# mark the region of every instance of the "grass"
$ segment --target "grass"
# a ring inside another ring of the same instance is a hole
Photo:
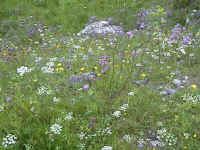
[[[64,8],[61,16],[52,18],[52,14],[58,15],[61,9],[57,10],[55,1],[42,1],[36,6],[35,2],[29,3],[21,10],[27,12],[26,16],[15,15],[10,17],[12,21],[5,25],[1,31],[0,84],[0,148],[15,150],[36,150],[40,149],[55,150],[74,150],[78,149],[99,150],[108,145],[114,150],[142,149],[147,150],[169,149],[180,150],[184,149],[195,150],[199,149],[200,142],[199,121],[200,100],[199,93],[199,71],[200,65],[199,40],[200,32],[195,32],[189,42],[182,43],[182,37],[191,31],[194,27],[188,27],[185,32],[181,32],[174,44],[169,38],[172,29],[160,19],[165,14],[161,12],[149,15],[154,26],[150,26],[132,36],[109,36],[95,39],[91,38],[78,37],[69,33],[63,33],[65,27],[70,27],[69,32],[78,32],[91,14],[100,17],[114,16],[122,5],[113,5],[112,1],[99,1],[98,5],[93,1],[57,1],[59,7],[61,3],[70,3],[66,7],[76,6],[69,10]],[[72,75],[93,72],[97,75],[96,79],[78,83],[69,88],[69,79]],[[10,3],[3,1],[5,11],[15,6],[20,7],[20,3]],[[166,87],[178,90],[173,94],[161,94]],[[182,87],[174,83],[174,78],[182,81]],[[88,4],[89,10],[83,12],[82,4]],[[68,10],[77,17],[70,17],[70,13],[63,16]],[[156,147],[150,140],[160,142]],[[132,5],[133,9],[142,4],[138,3]],[[37,16],[36,10],[44,8]],[[58,23],[62,25],[61,29],[57,26],[52,26]],[[127,14],[132,14],[130,10],[125,8]],[[127,0],[127,8],[132,3]],[[29,6],[34,6],[33,10],[28,10]],[[114,44],[110,43],[109,39],[113,39]],[[46,18],[47,12],[51,19]],[[34,28],[33,34],[29,31]],[[8,15],[1,18],[7,19]],[[107,56],[104,61],[102,56]],[[106,72],[101,73],[107,67]],[[89,87],[84,89],[85,84]],[[122,23],[126,24],[124,18]],[[127,24],[127,29],[131,28]],[[103,62],[108,63],[103,66]]]

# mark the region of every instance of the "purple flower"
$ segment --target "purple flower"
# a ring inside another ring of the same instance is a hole
[[[70,68],[70,64],[66,64],[66,69],[69,69]]]
[[[83,89],[87,90],[89,87],[89,85],[87,84],[83,86]]]
[[[129,37],[133,35],[131,31],[130,31],[126,33]]]
[[[185,35],[184,37],[183,35],[182,43],[184,44],[190,42],[191,38],[189,35]]]
[[[93,128],[94,124],[94,117],[90,117],[90,119],[89,128]]]
[[[105,65],[103,69],[101,71],[102,74],[106,72],[108,70],[109,66],[108,64],[106,65]]]
[[[131,53],[131,56],[134,57],[136,56],[136,51],[134,49]]]
[[[9,102],[13,99],[11,97],[7,97],[5,100],[5,102]]]

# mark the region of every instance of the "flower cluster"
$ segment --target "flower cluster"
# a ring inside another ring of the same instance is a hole
[[[196,96],[189,93],[185,93],[182,97],[183,101],[195,103],[195,102],[199,102],[200,100],[200,95],[198,95]]]
[[[119,118],[121,115],[121,111],[125,111],[124,112],[127,110],[128,106],[128,104],[124,104],[118,109],[120,110],[115,111],[112,115],[117,118]]]
[[[99,65],[103,66],[107,64],[108,64],[109,58],[109,56],[100,56],[98,62]]]
[[[32,70],[33,69],[29,69],[29,68],[25,66],[21,66],[20,68],[17,68],[17,74],[18,72],[19,76],[23,76],[26,72],[31,72]]]
[[[45,73],[54,73],[54,67],[53,69],[54,65],[54,62],[47,62],[45,67],[44,65],[41,69],[42,72]]]
[[[54,134],[61,134],[62,128],[62,126],[58,124],[54,123],[56,124],[53,124],[50,128],[50,132]]]
[[[73,112],[70,112],[66,114],[64,118],[64,120],[71,120],[73,118],[72,114],[73,116]]]
[[[4,147],[8,147],[8,146],[16,144],[17,140],[17,137],[16,136],[12,134],[10,134],[6,135],[4,138],[3,136],[2,145]]]
[[[38,88],[38,94],[40,95],[47,94],[47,95],[52,93],[53,92],[46,87],[44,86],[40,86],[42,87]]]
[[[163,141],[163,145],[166,145],[171,146],[175,145],[177,141],[177,137],[175,137],[172,133],[168,133],[166,129],[164,127],[163,129],[157,130],[157,138],[161,141]]]

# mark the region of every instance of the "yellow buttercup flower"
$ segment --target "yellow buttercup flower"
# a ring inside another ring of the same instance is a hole
[[[86,68],[82,67],[81,66],[80,71],[84,71],[85,69]]]
[[[60,67],[63,65],[60,63],[58,63],[57,66]]]
[[[59,67],[59,71],[64,71],[64,68],[63,67]]]
[[[190,86],[190,87],[194,89],[197,88],[197,85],[193,84]]]
[[[184,146],[184,150],[188,149],[187,148],[187,146]]]
[[[146,78],[146,74],[142,73],[141,75],[140,73],[140,77],[144,78],[145,76]]]
[[[99,68],[96,66],[94,66],[93,69],[96,70]]]
[[[58,44],[57,43],[56,48],[60,48],[60,45]]]
[[[97,76],[100,77],[103,75],[100,73],[98,73]]]
[[[193,137],[196,138],[197,136],[197,134],[194,134]]]

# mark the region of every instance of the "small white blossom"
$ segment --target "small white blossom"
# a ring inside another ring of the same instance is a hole
[[[2,105],[0,105],[0,111],[1,113],[4,109],[4,106]]]
[[[51,67],[53,67],[55,65],[54,62],[48,62],[47,61],[46,66]]]
[[[41,69],[42,72],[45,73],[54,73],[54,69],[48,66],[43,66]]]
[[[124,104],[118,109],[121,111],[126,111],[128,106],[128,104]]]
[[[59,102],[61,100],[59,98],[53,97],[53,102]]]
[[[29,68],[25,66],[21,66],[20,68],[17,68],[17,73],[21,76],[23,76],[25,74],[23,73],[30,72],[32,71],[32,69],[29,69]]]
[[[121,111],[115,111],[112,115],[115,117],[119,118],[121,115]]]
[[[105,146],[100,150],[112,150],[112,147],[110,146]]]
[[[40,86],[42,87],[38,88],[38,94],[40,95],[47,94],[47,95],[52,93],[53,92],[46,87],[44,86]]]
[[[41,61],[42,59],[42,57],[35,57],[35,63],[37,63]]]
[[[58,124],[54,123],[56,124],[53,124],[50,128],[50,132],[54,133],[55,134],[61,134],[62,128],[62,126]]]
[[[133,96],[136,94],[133,92],[129,92],[128,95]]]
[[[79,140],[83,140],[86,136],[87,135],[83,132],[82,131],[79,135],[78,133],[78,137],[81,139]]]
[[[131,140],[131,136],[127,134],[128,135],[124,135],[123,138],[123,140],[127,141],[125,142],[130,142]]]
[[[16,144],[17,140],[17,137],[16,136],[12,134],[10,134],[6,135],[4,138],[3,136],[2,145],[4,147],[9,147],[7,146],[12,145]]]
[[[71,120],[72,118],[73,112],[70,112],[66,114],[64,120]]]

